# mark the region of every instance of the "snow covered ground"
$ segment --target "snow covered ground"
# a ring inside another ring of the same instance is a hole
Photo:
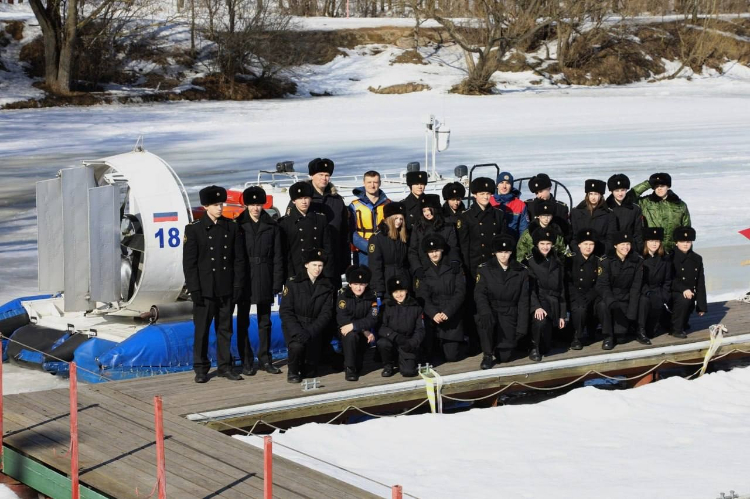
[[[675,376],[634,390],[606,391],[586,386],[554,399],[531,405],[504,406],[448,415],[430,414],[373,420],[353,425],[307,424],[274,436],[274,453],[389,498],[389,489],[341,469],[348,470],[386,485],[401,484],[406,497],[435,498],[600,498],[617,499],[671,497],[706,499],[734,490],[740,497],[750,495],[750,428],[750,367],[709,374],[691,382]],[[236,436],[252,445],[262,446],[261,438]],[[286,447],[303,452],[318,459],[307,457]]]

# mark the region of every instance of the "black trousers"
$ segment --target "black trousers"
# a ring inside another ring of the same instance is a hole
[[[315,336],[304,342],[293,340],[289,341],[287,345],[288,353],[288,375],[297,374],[303,377],[312,377],[316,375],[317,367],[320,354],[320,336]]]
[[[572,304],[570,312],[570,322],[574,329],[575,339],[582,340],[586,335],[586,330],[591,338],[594,338],[597,324],[596,303],[595,299],[585,303],[576,303]]]
[[[398,361],[399,370],[402,375],[413,375],[417,373],[417,357],[415,353],[405,351],[398,347],[395,343],[388,339],[384,338],[379,338],[377,342],[377,346],[381,359],[384,364],[393,364]]]
[[[625,313],[619,308],[609,309],[602,300],[596,305],[597,313],[602,325],[602,332],[605,338],[609,338],[614,339],[615,335],[620,336],[624,336],[628,333],[629,321]]]
[[[684,297],[682,293],[672,293],[672,330],[677,333],[685,331],[689,317],[695,309],[695,299],[691,299],[689,300]]]
[[[662,316],[665,311],[663,301],[659,292],[652,292],[647,296],[642,294],[639,299],[638,322],[639,329],[645,330],[647,336],[653,337],[657,326],[660,322]]]
[[[478,325],[478,334],[482,352],[485,355],[493,355],[493,352],[497,357],[497,352],[506,350],[511,351],[517,342],[517,316],[506,315],[494,315],[495,323],[493,327],[486,327],[486,325]]]
[[[463,342],[457,341],[444,340],[440,340],[442,352],[444,357],[445,361],[450,362],[456,362],[461,358],[462,354],[463,346]]]
[[[540,354],[544,355],[549,349],[552,343],[552,319],[548,314],[544,319],[538,320],[532,316],[531,325],[532,338],[533,346],[538,349]]]
[[[364,356],[368,346],[367,338],[359,331],[350,331],[346,336],[341,336],[340,340],[342,347],[344,358],[344,367],[354,369],[358,372],[362,369]]]
[[[196,374],[207,374],[211,366],[211,362],[208,357],[209,331],[212,321],[215,325],[216,335],[217,366],[219,372],[229,372],[232,367],[232,360],[230,351],[232,331],[232,318],[233,306],[231,296],[216,298],[204,297],[204,302],[202,306],[193,305],[194,327],[193,367]]]
[[[254,354],[251,343],[249,340],[250,313],[251,303],[248,301],[242,301],[237,304],[237,346],[242,364],[244,367],[251,367],[254,362]],[[258,354],[259,363],[261,366],[272,362],[272,358],[270,353],[271,327],[271,303],[263,303],[261,304],[256,304],[256,315],[258,326],[259,349]]]

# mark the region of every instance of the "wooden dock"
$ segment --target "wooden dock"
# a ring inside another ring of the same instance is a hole
[[[194,384],[192,372],[82,386],[79,391],[80,481],[87,488],[81,497],[147,497],[156,483],[153,396],[163,396],[168,497],[263,497],[263,452],[216,430],[232,432],[233,427],[248,428],[261,421],[289,426],[295,421],[340,416],[339,422],[356,407],[370,411],[413,407],[427,399],[424,382],[418,378],[382,378],[378,367],[372,364],[357,383],[346,382],[342,373],[320,376],[321,388],[304,392],[299,385],[286,383],[286,375],[270,375],[262,372],[237,383],[214,377],[205,385]],[[650,369],[702,361],[709,346],[709,325],[723,323],[729,332],[715,356],[750,356],[750,305],[738,302],[711,303],[709,315],[691,318],[692,332],[684,341],[665,335],[655,338],[652,346],[645,347],[633,341],[606,352],[601,350],[599,341],[579,351],[560,351],[535,364],[524,357],[486,371],[478,371],[479,356],[435,367],[443,378],[443,394],[458,399],[491,395],[501,389],[525,389],[529,386],[559,386],[572,380],[618,374],[636,376]],[[63,455],[69,446],[68,390],[55,390],[4,397],[5,472],[53,497],[69,497],[69,458]],[[274,460],[274,495],[278,497],[375,497],[370,493],[277,456]],[[384,486],[382,496],[390,496],[390,490]]]

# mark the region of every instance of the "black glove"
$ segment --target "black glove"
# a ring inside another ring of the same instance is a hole
[[[196,306],[203,306],[204,304],[204,300],[200,291],[190,292],[191,299]]]
[[[423,268],[419,267],[414,270],[414,277],[419,279],[423,279],[425,275],[425,271]]]
[[[238,303],[240,300],[242,296],[243,292],[242,288],[235,287],[233,290],[233,303]]]
[[[457,261],[450,261],[451,271],[455,274],[457,274],[461,272],[461,263]]]

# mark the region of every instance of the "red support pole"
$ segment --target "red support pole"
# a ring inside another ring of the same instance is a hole
[[[162,400],[161,396],[154,396],[155,416],[156,442],[157,466],[157,473],[158,495],[158,499],[166,499],[166,468],[165,461],[164,438],[163,423]]]
[[[264,436],[264,499],[272,499],[273,495],[272,490],[272,436]]]
[[[402,486],[398,485],[394,485],[392,488],[392,499],[402,499],[403,489],[402,491]]]
[[[77,383],[77,370],[75,362],[71,362],[69,379],[70,383],[70,432],[71,438],[70,451],[71,465],[70,463],[71,486],[71,499],[79,499],[79,464],[78,441]]]

